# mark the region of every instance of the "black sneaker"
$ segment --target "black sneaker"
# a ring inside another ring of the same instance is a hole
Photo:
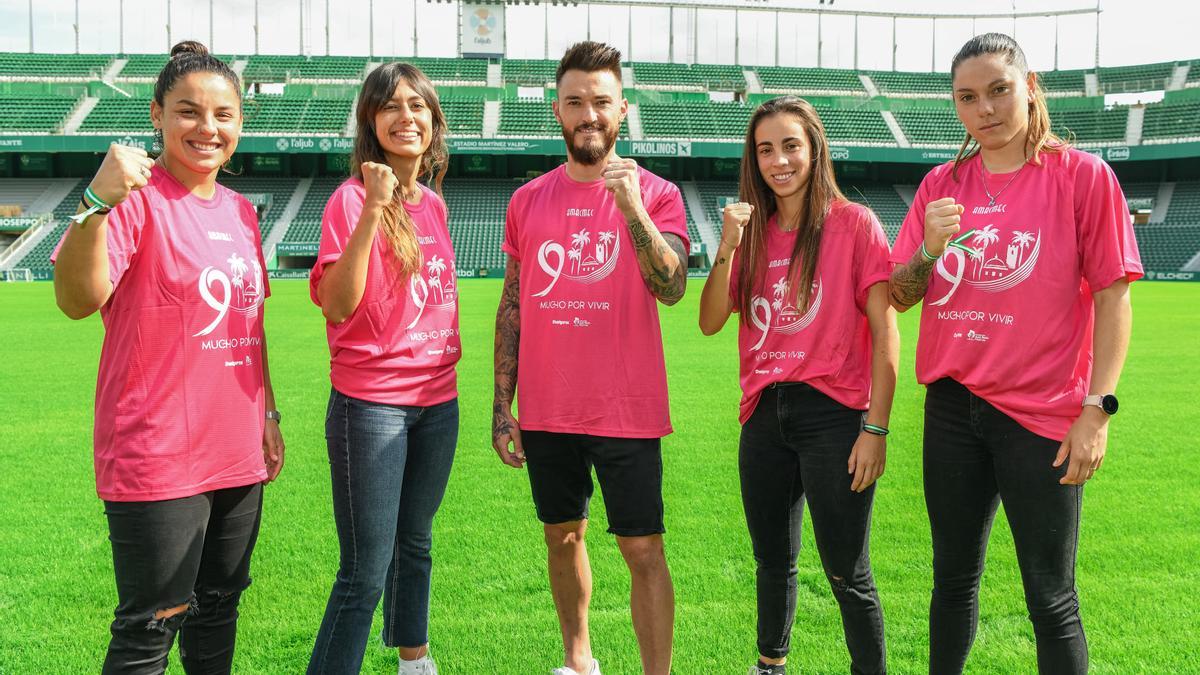
[[[761,661],[759,661],[749,669],[748,675],[786,675],[786,667],[784,664],[772,665],[766,664]]]

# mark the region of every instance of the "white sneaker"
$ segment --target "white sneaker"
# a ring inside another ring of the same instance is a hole
[[[571,668],[564,666],[555,669],[551,671],[551,675],[602,675],[597,660],[593,659],[592,665],[587,674],[581,674]]]
[[[428,654],[418,659],[410,661],[402,659],[399,662],[398,675],[437,675],[438,672],[435,663]]]

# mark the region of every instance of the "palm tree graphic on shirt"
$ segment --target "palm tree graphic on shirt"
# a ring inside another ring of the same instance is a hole
[[[248,267],[244,259],[235,252],[225,261],[229,264],[232,275],[231,284],[236,290],[239,297],[239,301],[244,301],[244,286],[243,275],[248,271]]]
[[[780,312],[783,306],[788,287],[787,279],[782,277],[772,286],[774,299],[771,305],[773,310],[777,313]]]
[[[1017,264],[1023,261],[1024,257],[1024,251],[1033,243],[1035,238],[1033,233],[1013,230],[1013,237],[1011,243],[1012,246],[1019,247],[1020,255]]]
[[[972,256],[976,263],[976,275],[978,275],[987,258],[986,253],[989,246],[999,240],[999,234],[997,228],[992,225],[986,225],[972,237],[972,244],[981,245],[979,257]]]
[[[615,233],[611,231],[605,231],[600,233],[598,238],[600,244],[603,248],[598,247],[597,254],[597,262],[602,263],[610,257],[611,253],[611,244],[615,238]]]
[[[590,242],[590,234],[586,229],[582,229],[571,236],[572,244],[572,249],[568,252],[568,256],[572,260],[575,273],[579,271],[582,261],[584,247]],[[573,251],[574,255],[570,255]]]
[[[441,273],[446,270],[446,264],[444,259],[435,254],[430,261],[425,264],[429,272],[428,283],[430,287],[436,289],[438,297],[438,304],[444,302],[444,293],[441,280]]]

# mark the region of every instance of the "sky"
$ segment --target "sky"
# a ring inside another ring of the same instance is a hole
[[[1200,20],[1200,3],[1193,0],[1100,0],[1099,53],[1096,46],[1097,22],[1094,12],[1073,16],[1014,19],[995,14],[1075,9],[1095,10],[1097,0],[1007,0],[965,3],[960,0],[835,0],[835,11],[893,12],[937,14],[964,13],[964,7],[994,18],[948,19],[889,18],[747,10],[739,11],[641,6],[513,6],[506,9],[506,56],[513,58],[557,58],[572,42],[589,38],[612,43],[634,60],[928,71],[947,71],[953,54],[972,34],[992,31],[1013,32],[1035,70],[1086,68],[1112,66],[1200,58],[1200,42],[1194,35]],[[458,49],[458,3],[443,0],[0,0],[0,51],[31,51],[44,52],[164,52],[179,39],[199,39],[217,54],[333,54],[382,56],[456,56]],[[723,4],[753,7],[818,9],[818,0],[728,0]],[[77,38],[74,26],[77,6],[81,30]],[[630,0],[632,5],[653,0]]]

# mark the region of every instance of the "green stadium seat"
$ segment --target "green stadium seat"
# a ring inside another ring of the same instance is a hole
[[[1159,90],[1165,89],[1174,70],[1176,64],[1172,63],[1145,64],[1141,65],[1101,68],[1097,72],[1098,80],[1102,91],[1107,94]]]
[[[1050,115],[1053,130],[1058,136],[1069,139],[1073,137],[1076,142],[1084,144],[1110,142],[1123,143],[1125,139],[1129,111],[1128,107],[1121,106],[1110,109],[1084,110],[1053,110]]]
[[[692,64],[635,62],[631,65],[637,87],[652,89],[717,90],[726,91],[741,91],[747,88],[742,68],[732,65]]]
[[[561,137],[561,126],[554,117],[550,100],[544,100],[517,98],[508,98],[500,102],[500,119],[497,134],[502,137]],[[619,138],[629,138],[628,124],[623,120],[619,133]]]
[[[1143,128],[1143,141],[1151,141],[1168,139],[1179,140],[1200,140],[1200,100],[1181,103],[1157,103],[1146,106]]]
[[[930,73],[923,73],[892,71],[869,71],[866,73],[872,80],[882,95],[892,95],[949,96],[952,88],[950,74],[934,72]]]
[[[61,126],[77,104],[78,99],[53,97],[0,97],[0,131],[27,133],[53,133]]]
[[[542,86],[555,82],[558,61],[549,60],[505,59],[501,65],[502,78],[507,83],[530,86]]]
[[[837,93],[851,93],[857,95],[865,95],[866,91],[856,72],[852,70],[759,66],[754,69],[766,93],[796,93],[800,94]]]
[[[284,96],[260,94],[244,102],[245,118],[243,130],[250,133],[274,133],[341,134],[346,128],[353,101],[349,99],[292,98]]]
[[[1142,225],[1134,227],[1143,268],[1165,271],[1179,271],[1200,251],[1200,225]]]
[[[102,98],[90,112],[79,127],[79,132],[90,133],[104,132],[109,133],[150,133],[153,129],[150,117],[150,99],[130,98]]]
[[[1175,186],[1169,207],[1164,220],[1168,224],[1183,224],[1200,225],[1200,182],[1178,182]]]
[[[64,79],[80,80],[99,79],[109,65],[113,60],[113,56],[105,54],[56,54],[0,52],[0,77],[43,80]]]

